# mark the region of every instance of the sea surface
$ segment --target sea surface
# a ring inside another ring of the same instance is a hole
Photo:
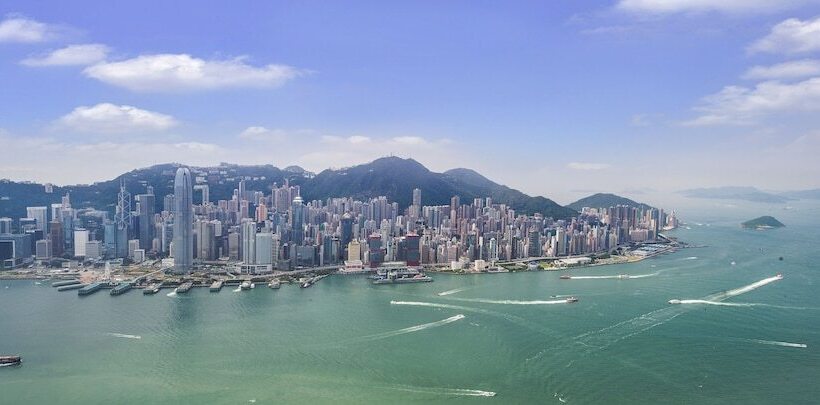
[[[559,279],[560,272],[465,275],[433,274],[434,283],[374,286],[363,276],[330,276],[307,290],[289,284],[273,291],[260,284],[252,291],[235,292],[231,286],[212,294],[205,287],[177,297],[165,290],[151,297],[136,290],[114,298],[104,291],[82,299],[73,291],[59,293],[46,282],[0,280],[0,353],[23,355],[23,366],[0,368],[0,404],[292,403],[297,404],[386,403],[755,404],[817,404],[820,392],[820,203],[796,202],[791,206],[699,201],[677,211],[689,225],[669,234],[702,246],[632,264],[575,269],[570,274],[575,277],[631,275],[632,279],[602,278]],[[738,223],[766,213],[775,216],[788,227],[766,231],[743,230]],[[669,299],[701,301],[670,306]],[[578,304],[563,303],[566,296],[578,296]],[[781,272],[783,280],[770,279]]]

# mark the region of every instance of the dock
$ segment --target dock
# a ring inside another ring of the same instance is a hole
[[[218,292],[222,289],[224,282],[221,280],[215,280],[210,286],[209,291],[212,292]]]
[[[131,282],[123,282],[111,289],[110,294],[110,295],[115,296],[123,294],[128,291],[133,287],[133,283]]]
[[[63,291],[74,290],[82,288],[86,286],[87,285],[79,283],[76,283],[72,284],[64,285],[57,287],[57,291]]]
[[[74,279],[72,280],[68,280],[60,281],[52,283],[52,287],[60,287],[72,285],[81,284],[81,281],[78,279]]]
[[[158,293],[161,289],[162,283],[156,283],[146,286],[143,290],[143,294],[146,295],[150,295]]]
[[[179,285],[174,291],[178,294],[187,293],[193,286],[193,282],[189,281],[188,281]]]
[[[85,286],[78,290],[78,294],[79,296],[83,296],[90,295],[102,289],[107,283],[100,282],[96,282]]]

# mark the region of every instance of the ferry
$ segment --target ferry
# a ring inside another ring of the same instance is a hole
[[[563,280],[567,280],[571,279],[571,276],[566,274],[562,274],[559,278]]]
[[[153,283],[155,284],[151,284],[144,288],[143,293],[145,295],[150,295],[155,294],[159,292],[161,287],[161,283]]]
[[[566,302],[569,303],[577,303],[579,299],[573,296],[574,297],[570,297],[566,298]]]
[[[398,269],[400,270],[389,271],[382,277],[373,281],[373,284],[399,284],[408,283],[431,282],[434,280],[415,269]]]
[[[7,356],[3,355],[5,356],[0,356],[0,367],[20,365],[22,361],[21,357],[19,356]]]
[[[223,286],[224,282],[223,280],[215,280],[211,285],[209,289],[210,292],[219,292]]]
[[[254,288],[254,284],[249,281],[243,281],[240,285],[241,290],[248,290],[252,288]]]
[[[193,282],[189,281],[183,283],[176,288],[175,291],[178,294],[187,293],[193,286]]]
[[[281,285],[281,282],[277,279],[273,279],[275,280],[271,280],[268,284],[268,287],[272,289],[279,289]]]

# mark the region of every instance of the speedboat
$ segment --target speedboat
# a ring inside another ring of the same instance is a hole
[[[559,277],[559,278],[565,280],[571,279],[571,276],[567,275],[568,274],[564,274]]]
[[[619,274],[618,277],[620,279],[628,279],[631,277],[627,274]]]
[[[670,304],[681,304],[681,300],[677,299],[671,299],[667,302]]]
[[[570,297],[566,298],[566,302],[569,303],[577,303],[579,299],[573,296],[574,297]]]
[[[783,277],[782,273],[777,273],[775,277],[779,280],[782,279],[783,279]]]

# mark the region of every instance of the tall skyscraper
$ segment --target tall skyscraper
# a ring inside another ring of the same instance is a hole
[[[340,241],[342,248],[341,250],[343,251],[347,249],[348,245],[353,239],[353,219],[349,213],[345,213],[342,217],[341,222],[341,228],[340,232],[341,236]]]
[[[7,217],[3,217],[1,218],[0,219],[0,234],[8,234],[12,233],[12,219]]]
[[[193,259],[193,225],[192,194],[193,194],[191,173],[188,168],[179,168],[176,173],[174,185],[175,204],[174,217],[174,235],[173,239],[174,249],[174,272],[177,274],[185,274],[191,271]]]
[[[154,235],[155,196],[152,194],[141,194],[136,196],[136,200],[138,204],[138,213],[140,218],[139,225],[138,234],[140,242],[140,248],[148,251],[152,250]]]
[[[291,210],[291,221],[293,241],[296,245],[302,245],[304,241],[304,210],[303,201],[300,196],[296,196],[293,200]]]

